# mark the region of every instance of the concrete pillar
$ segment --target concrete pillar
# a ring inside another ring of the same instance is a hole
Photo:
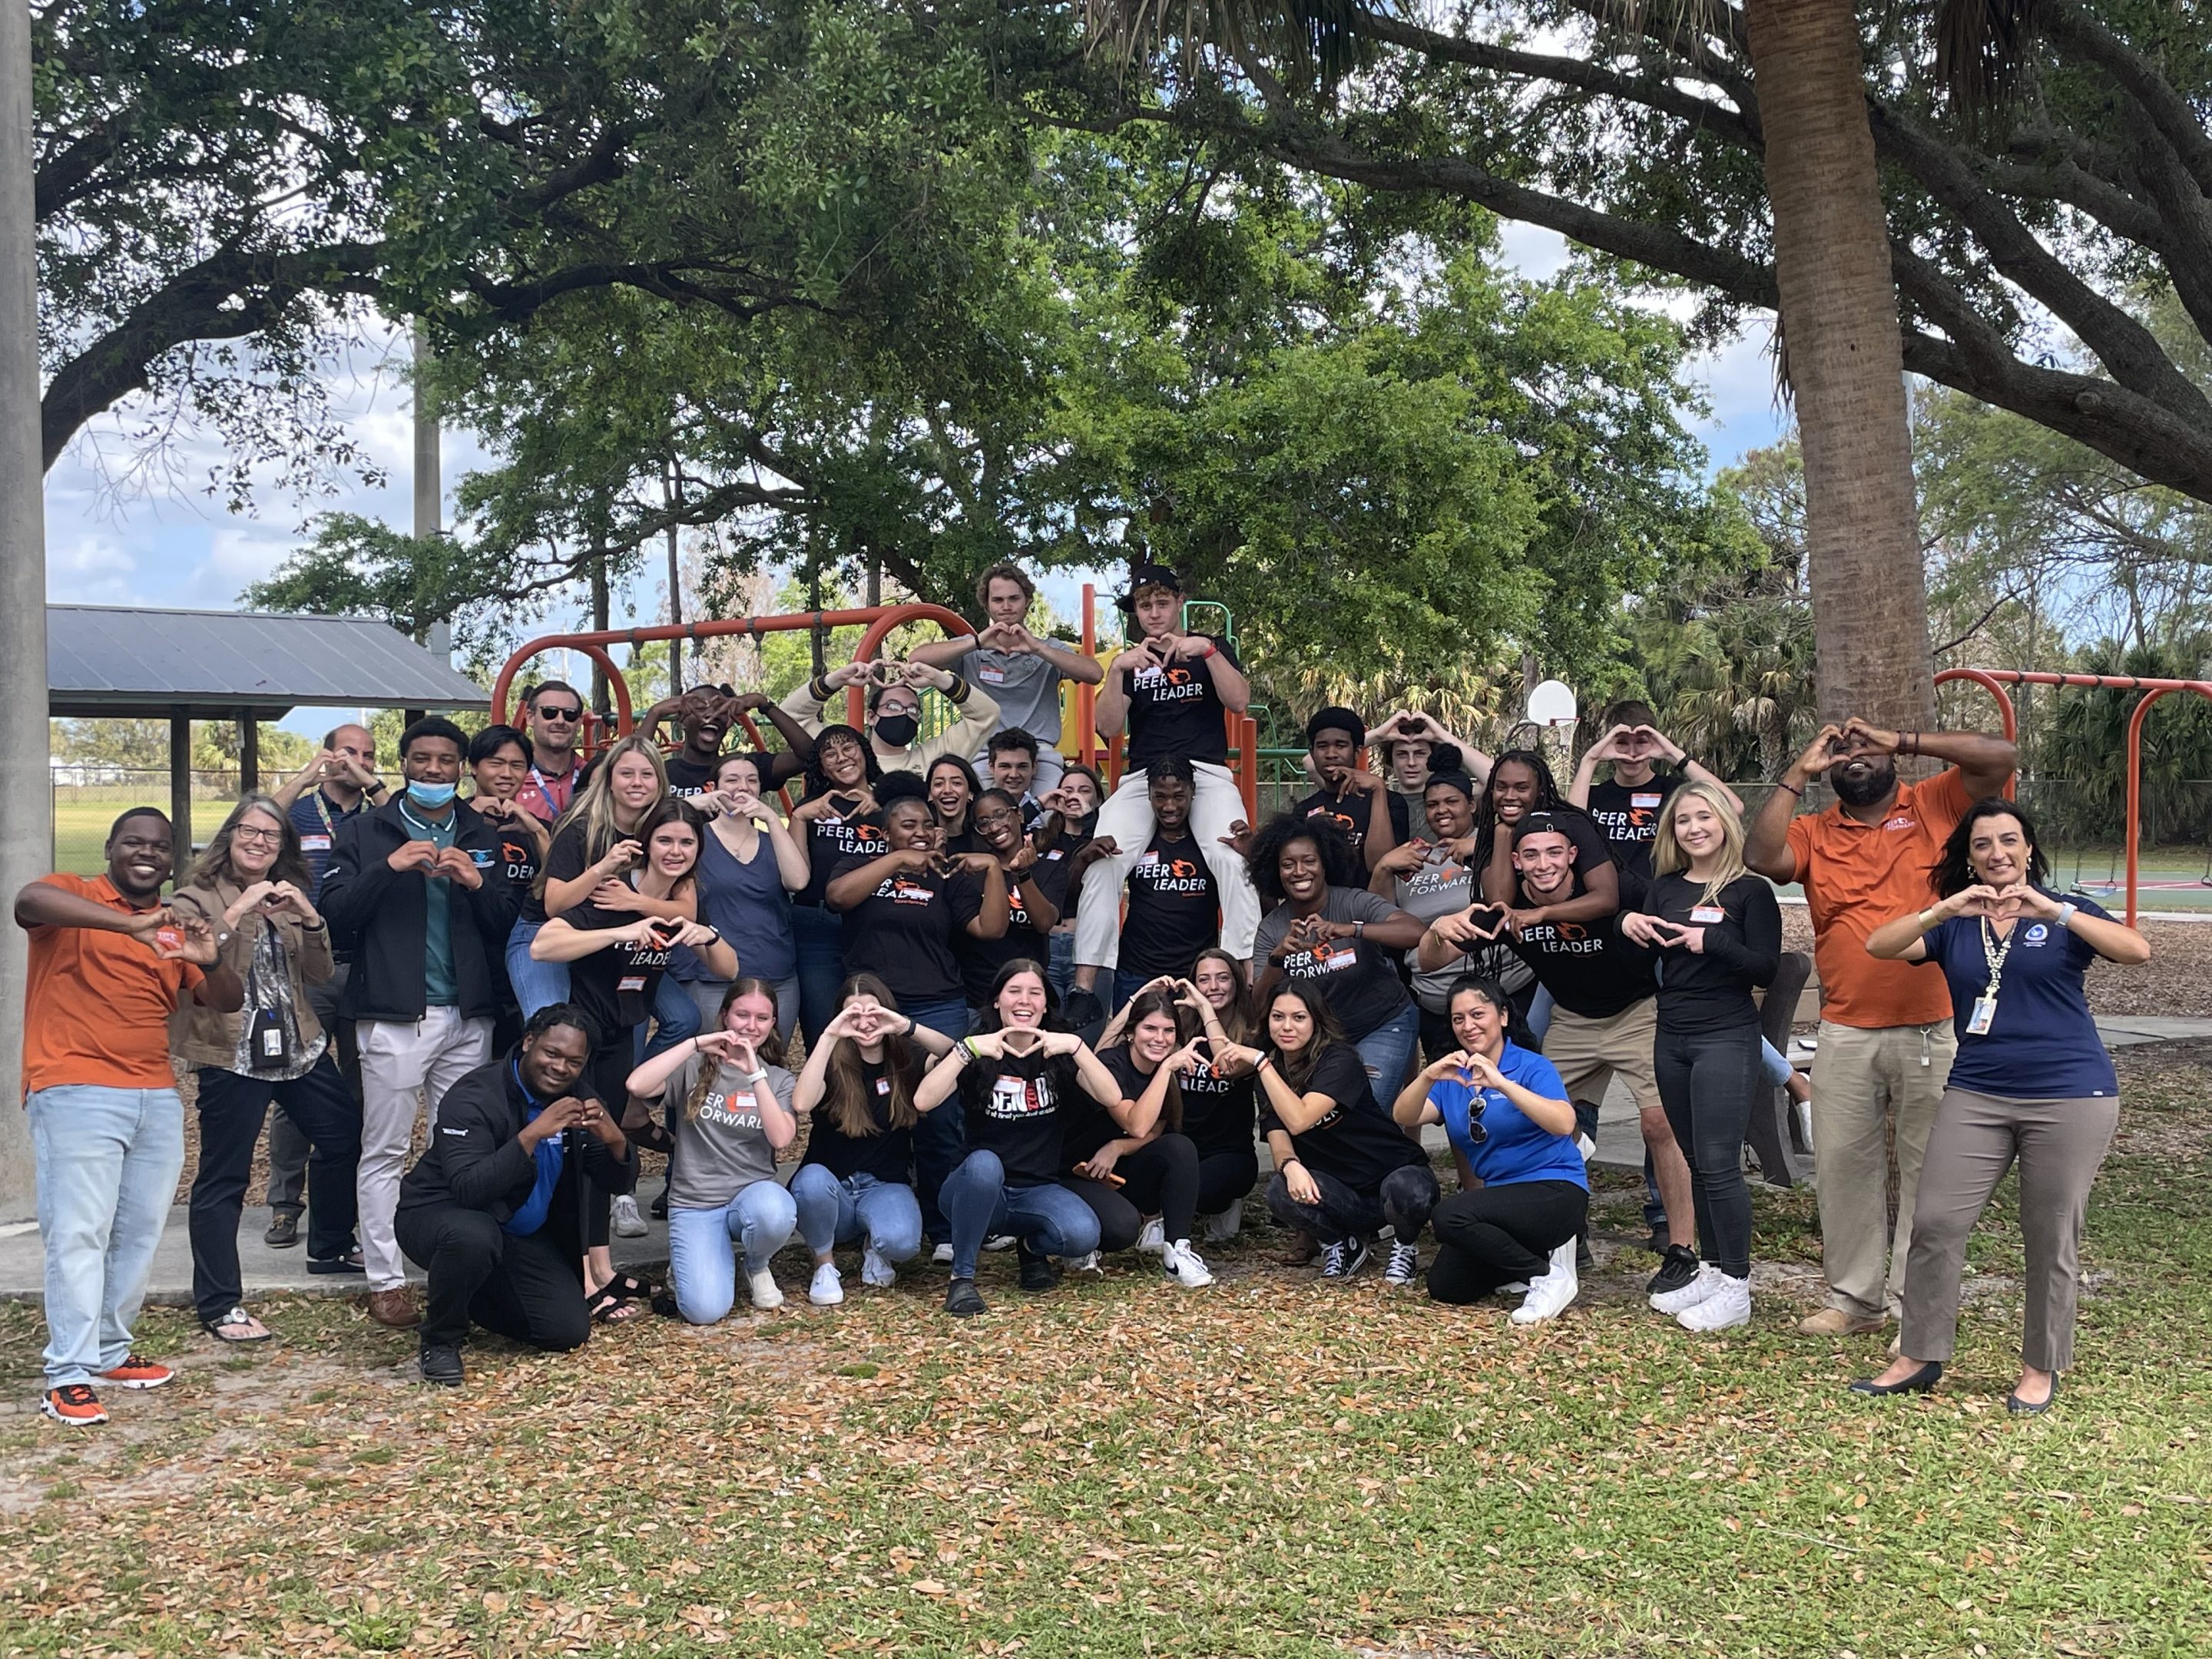
[[[170,816],[172,822],[175,869],[180,873],[191,863],[192,853],[191,816],[191,723],[188,709],[176,708],[172,713],[170,745],[171,797]]]

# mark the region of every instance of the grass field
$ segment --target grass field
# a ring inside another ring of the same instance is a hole
[[[1006,1256],[988,1259],[988,1317],[957,1324],[935,1311],[936,1272],[826,1311],[800,1305],[696,1331],[659,1319],[604,1333],[575,1356],[538,1357],[487,1339],[471,1346],[468,1389],[434,1394],[412,1382],[412,1340],[378,1330],[346,1301],[264,1306],[282,1340],[261,1352],[221,1352],[173,1312],[146,1316],[145,1344],[184,1368],[171,1390],[113,1400],[116,1424],[75,1437],[27,1414],[0,1425],[0,1651],[44,1654],[733,1654],[1655,1656],[2203,1655],[2211,1626],[2212,1193],[2206,1185],[2208,1056],[2128,1055],[2125,1126],[2093,1204],[2079,1363],[2051,1416],[2014,1421],[2002,1409],[2016,1352],[2018,1226],[2009,1187],[1981,1228],[1960,1365],[1927,1401],[1857,1401],[1843,1386],[1881,1364],[1881,1339],[1804,1341],[1790,1327],[1814,1299],[1816,1243],[1807,1194],[1759,1194],[1760,1298],[1749,1331],[1701,1340],[1649,1313],[1633,1293],[1650,1259],[1620,1245],[1581,1305],[1549,1328],[1517,1331],[1498,1307],[1447,1311],[1370,1279],[1333,1288],[1276,1261],[1283,1237],[1257,1224],[1216,1256],[1223,1283],[1188,1293],[1132,1268],[1025,1302]],[[27,1403],[40,1334],[33,1313],[0,1309],[0,1386]],[[1600,1224],[1632,1230],[1635,1196],[1609,1190]]]

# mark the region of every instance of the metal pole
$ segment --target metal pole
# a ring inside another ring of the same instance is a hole
[[[0,3],[0,696],[19,712],[48,708],[38,283],[33,190],[31,33],[27,4]],[[0,1223],[26,1219],[34,1212],[35,1187],[27,1119],[20,1109],[23,1011],[27,985],[27,936],[11,923],[0,928]],[[50,786],[0,790],[0,889],[9,896],[50,869],[52,848],[52,793]],[[41,716],[0,722],[0,774],[21,781],[50,775],[49,725]]]
[[[240,795],[256,793],[259,788],[259,761],[258,720],[254,711],[249,708],[241,710],[239,716],[240,760]]]
[[[192,857],[191,813],[191,721],[188,708],[173,708],[170,743],[171,811],[175,871],[180,874],[190,864]]]
[[[411,339],[416,382],[413,404],[413,449],[412,477],[413,533],[418,539],[435,536],[441,530],[441,488],[440,428],[434,415],[427,409],[428,396],[423,383],[432,356],[427,329],[419,319],[413,325]]]

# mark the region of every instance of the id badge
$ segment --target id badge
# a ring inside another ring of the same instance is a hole
[[[1991,1029],[1996,1007],[1996,998],[1993,995],[1986,995],[1976,1000],[1966,1028],[1968,1034],[1978,1036],[1986,1036]]]

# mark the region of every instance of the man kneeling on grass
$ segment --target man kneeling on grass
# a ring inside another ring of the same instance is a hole
[[[403,1251],[428,1273],[428,1305],[420,1328],[422,1375],[427,1382],[456,1387],[464,1380],[459,1350],[471,1322],[537,1348],[562,1352],[581,1346],[589,1334],[582,1273],[586,1181],[617,1194],[635,1188],[637,1153],[584,1079],[592,1043],[580,1011],[563,1002],[533,1015],[516,1050],[459,1079],[443,1098],[430,1146],[402,1182],[394,1227]]]

